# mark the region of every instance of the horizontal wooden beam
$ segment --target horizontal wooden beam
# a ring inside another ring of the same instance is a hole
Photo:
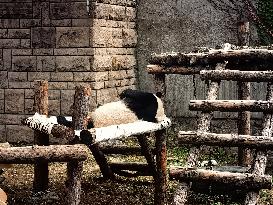
[[[44,115],[41,115],[37,113],[31,117],[24,119],[20,122],[24,125],[25,125],[34,130],[39,131],[46,134],[52,134],[54,137],[59,138],[67,139],[70,141],[74,139],[75,135],[75,134],[74,130],[65,126],[57,124],[56,120],[52,118],[48,118]]]
[[[175,66],[180,67],[178,66],[185,67],[198,67],[200,66],[205,67],[210,66],[214,66],[218,63],[228,62],[226,69],[247,70],[264,70],[264,71],[273,69],[273,51],[268,49],[240,49],[236,50],[228,49],[230,50],[222,49],[207,49],[207,51],[202,52],[180,53],[181,52],[175,53],[171,53],[155,54],[150,57],[149,63],[151,64],[169,67]]]
[[[183,181],[186,182],[205,182],[208,184],[219,184],[223,185],[224,184],[229,186],[233,186],[234,188],[238,188],[250,190],[271,189],[272,185],[272,176],[268,175],[259,176],[254,174],[242,173],[222,172],[209,170],[189,168],[185,168],[179,169],[175,168],[171,168],[170,171],[170,178]]]
[[[188,75],[199,74],[200,71],[205,68],[199,67],[193,67],[195,68],[190,67],[174,66],[169,67],[165,66],[155,65],[148,65],[147,68],[147,72],[150,74],[173,74]]]
[[[72,160],[79,161],[83,161],[87,159],[87,153],[85,147],[81,145],[56,145],[44,146],[40,146],[34,145],[36,146],[16,147],[4,148],[0,148],[0,163],[7,164],[32,164],[36,162],[37,162],[37,160],[41,161],[56,162],[67,162]]]
[[[102,145],[101,143],[100,148],[100,150],[105,154],[116,154],[129,155],[127,154],[136,155],[142,155],[141,152],[141,147],[139,146],[134,146],[118,145],[117,146],[111,145]]]
[[[200,111],[209,112],[214,111],[231,112],[248,111],[257,112],[261,112],[272,113],[273,111],[273,102],[267,101],[246,100],[191,100],[189,106],[189,110]]]
[[[180,131],[178,135],[178,139],[179,143],[184,144],[202,145],[215,146],[239,147],[244,147],[260,149],[264,149],[273,150],[273,138],[264,136],[252,136],[248,135],[228,134],[220,134],[204,132],[182,131]]]
[[[112,171],[117,174],[121,176],[131,177],[142,176],[153,176],[153,173],[151,169],[147,163],[131,162],[124,162],[122,163],[109,163],[109,165]]]
[[[226,80],[233,81],[252,82],[269,82],[273,80],[273,71],[250,71],[230,70],[220,70],[222,71],[216,70],[204,70],[200,71],[201,80],[206,80],[208,79],[213,81]]]
[[[153,132],[167,128],[171,125],[171,121],[169,118],[165,118],[162,122],[156,123],[144,121],[137,121],[132,123],[116,125],[112,125],[107,127],[97,128],[93,128],[89,130],[84,130],[82,131],[80,135],[83,140],[84,137],[85,144],[104,141],[107,140],[133,136],[149,133]],[[86,133],[86,131],[87,131],[91,134]]]

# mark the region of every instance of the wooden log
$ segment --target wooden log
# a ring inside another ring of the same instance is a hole
[[[92,153],[95,159],[99,166],[101,171],[104,178],[108,179],[115,178],[114,174],[111,169],[104,154],[100,149],[99,145],[98,144],[94,144],[95,140],[94,142],[95,135],[93,134],[88,130],[83,130],[82,132],[81,130],[80,136],[81,140],[88,146]]]
[[[272,181],[271,183],[272,177],[269,175],[265,175],[261,176],[253,174],[234,173],[230,172],[222,172],[209,170],[199,169],[191,169],[185,168],[183,169],[171,169],[170,172],[170,177],[174,179],[179,180],[190,182],[205,182],[209,184],[211,183],[218,184],[223,184],[237,188],[250,190],[271,189],[272,185]]]
[[[182,205],[186,203],[189,190],[190,190],[190,184],[186,182],[182,182],[177,189],[174,194],[174,205]],[[208,132],[210,125],[212,114],[209,112],[202,112],[201,115],[198,125],[198,127],[197,131],[200,132]],[[197,165],[199,152],[201,147],[194,147],[190,149],[189,154],[187,161],[187,166],[190,167],[194,167]],[[209,100],[213,100],[217,99],[218,94],[219,90],[220,81],[212,81],[209,87],[207,94],[207,99]],[[222,64],[221,63],[217,64],[215,70],[224,70],[226,66],[227,62],[226,62]]]
[[[89,110],[90,105],[91,87],[77,86],[75,89],[72,120],[72,125],[74,130],[78,130],[87,129],[87,118]],[[80,204],[81,186],[81,175],[83,168],[83,163],[81,162],[76,162],[72,161],[67,163],[67,195],[66,199],[68,204],[75,205],[76,205]],[[72,144],[74,139],[68,143]]]
[[[255,154],[256,154],[254,161],[253,169],[252,174],[259,175],[264,175],[265,170],[267,162],[267,152],[261,151],[262,150],[257,150]],[[272,131],[273,133],[272,127],[273,115],[271,114],[265,114],[264,118],[262,134],[263,136],[272,137]],[[249,192],[246,197],[245,204],[247,205],[256,204],[259,198],[259,192],[257,191],[252,191],[254,192]],[[267,95],[266,100],[273,102],[273,85],[271,81],[267,86]]]
[[[136,171],[143,172],[148,170],[150,174],[151,177],[152,173],[151,170],[148,164],[147,163],[131,162],[125,162],[115,163],[111,162],[110,164],[109,162],[109,165],[113,171],[116,170],[123,170]]]
[[[88,122],[88,114],[90,106],[91,88],[88,86],[77,86],[75,89],[74,101],[73,108],[72,123],[74,130],[82,130],[87,128]]]
[[[184,132],[185,131],[180,131],[178,137],[178,139],[179,143],[184,144],[191,144],[199,146],[200,145],[216,146],[233,147],[245,147],[262,150],[269,150],[273,149],[273,138],[266,136],[252,136],[248,135],[228,134],[220,134],[204,132],[194,132],[190,131]]]
[[[156,177],[154,177],[155,185],[155,191],[154,204],[160,205],[164,205],[167,204],[167,199],[166,195],[167,189],[167,155],[166,138],[165,134],[166,130],[164,129],[165,130],[160,130],[155,132],[156,142],[155,140],[156,158],[156,164],[157,168]]]
[[[273,102],[267,101],[246,100],[191,100],[189,106],[190,110],[199,111],[204,111],[209,112],[213,111],[232,112],[246,111],[259,112],[263,112],[272,113],[273,111]]]
[[[156,176],[157,170],[156,162],[155,160],[153,152],[152,154],[152,149],[150,144],[146,136],[147,135],[143,135],[145,134],[137,136],[138,141],[141,147],[141,151],[145,158],[150,168],[152,174],[155,180]]]
[[[39,146],[36,145],[32,146],[20,147],[0,148],[0,163],[7,164],[33,164],[37,162],[37,160],[39,160],[45,162],[67,162],[72,160],[77,161],[83,161],[87,158],[87,154],[83,146],[81,145],[59,145]]]
[[[115,145],[109,145],[101,144],[100,147],[101,151],[105,154],[113,154],[130,155],[144,155],[141,152],[141,147],[139,146],[133,146],[119,145],[113,146]]]
[[[93,128],[89,130],[90,134],[90,135],[96,143],[99,142],[108,140],[112,139],[116,139],[126,137],[134,136],[157,131],[162,129],[167,128],[171,125],[171,121],[169,118],[165,118],[162,122],[156,123],[144,121],[138,121],[131,123],[116,125],[112,125],[107,127],[97,128]],[[111,133],[111,135],[108,134]],[[92,141],[91,139],[90,142]]]
[[[226,67],[228,69],[243,70],[247,71],[252,70],[262,71],[271,70],[273,66],[273,51],[268,49],[252,49],[240,49],[236,50],[228,49],[230,50],[222,49],[211,49],[207,52],[199,53],[176,53],[156,54],[152,56],[149,62],[151,64],[169,67],[173,66],[190,67],[201,67],[214,66],[218,63],[222,63],[226,61],[229,62]]]
[[[230,70],[226,70],[222,71],[216,70],[201,70],[200,72],[200,76],[202,80],[211,80],[215,81],[224,80],[233,81],[252,82],[268,82],[272,81],[273,77],[273,72],[271,71],[250,71]]]
[[[195,68],[189,67],[185,67],[173,66],[169,67],[158,65],[148,65],[147,68],[147,72],[150,74],[173,74],[188,75],[199,74],[202,69],[205,69],[201,67],[193,67]]]
[[[34,111],[42,115],[48,115],[48,82],[46,81],[34,81]],[[45,191],[48,187],[49,178],[48,177],[49,173],[48,168],[48,162],[37,161],[34,166],[34,173],[33,190],[34,192]],[[45,146],[49,145],[49,135],[38,131],[34,131],[34,144],[38,145]]]
[[[243,111],[238,113],[237,128],[238,126],[238,134],[245,135],[251,135],[251,113],[248,111]],[[251,164],[252,158],[251,154],[251,150],[239,147],[238,150],[238,164],[242,166],[247,166]],[[248,82],[237,82],[238,92],[238,98],[241,100],[250,100],[250,83]]]
[[[48,118],[44,115],[39,115],[37,112],[34,116],[24,119],[21,122],[22,124],[27,126],[32,129],[41,133],[47,134],[44,136],[49,136],[47,135],[52,134],[53,137],[58,138],[64,138],[72,141],[75,136],[74,130],[65,126],[53,123],[50,118]]]

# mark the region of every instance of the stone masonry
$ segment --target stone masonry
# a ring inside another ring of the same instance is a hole
[[[21,119],[33,114],[33,80],[49,80],[49,115],[71,115],[71,106],[73,102],[74,89],[76,85],[85,84],[90,85],[93,91],[93,106],[116,100],[119,93],[126,88],[134,88],[136,84],[136,77],[135,70],[136,66],[135,51],[137,40],[135,25],[136,12],[135,8],[136,0],[90,0],[88,6],[88,0],[1,0],[0,5],[0,141],[7,141],[16,143],[21,142],[33,143],[33,131],[20,124]]]

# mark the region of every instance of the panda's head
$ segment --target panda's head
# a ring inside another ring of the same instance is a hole
[[[145,92],[137,90],[128,89],[126,90],[125,90],[121,93],[120,97],[123,102],[130,110],[132,112],[136,115],[138,119],[146,121],[155,122],[159,122],[163,120],[166,116],[165,115],[163,103],[161,99],[162,95],[161,93],[157,93],[155,94],[147,92]]]

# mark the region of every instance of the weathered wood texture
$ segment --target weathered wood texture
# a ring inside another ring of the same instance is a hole
[[[75,130],[79,130],[86,129],[87,127],[87,118],[90,106],[90,103],[91,87],[77,86],[75,89],[72,120],[73,129]],[[75,205],[76,205],[80,204],[81,188],[81,175],[83,168],[83,164],[84,163],[80,162],[69,161],[67,164],[67,194],[66,199],[68,204]],[[71,144],[72,142],[73,141],[68,142]]]
[[[238,126],[238,134],[245,135],[251,135],[251,130],[250,126],[251,122],[251,113],[248,111],[243,111],[238,113],[237,128]],[[251,151],[247,149],[238,147],[238,164],[244,166],[250,165],[252,160]],[[237,82],[238,92],[238,98],[241,100],[250,100],[250,82]]]
[[[0,148],[0,163],[17,164],[25,164],[29,163],[32,164],[37,162],[37,160],[49,162],[67,162],[71,160],[79,161],[83,161],[87,158],[87,154],[83,146],[79,145],[59,145],[39,146],[36,145],[32,146],[20,147]]]
[[[174,194],[174,204],[177,205],[185,204],[187,200],[187,196],[190,189],[190,185],[186,182],[182,182],[176,190]],[[201,115],[199,122],[197,131],[200,132],[207,132],[209,129],[212,116],[212,113],[208,112],[202,112]],[[187,166],[190,167],[195,167],[197,163],[200,150],[200,146],[198,147],[194,147],[190,149],[189,154],[187,161]],[[218,95],[220,82],[218,81],[216,82],[212,81],[209,87],[207,94],[207,99],[210,100],[216,100]],[[218,63],[215,69],[218,70],[224,70],[226,65],[226,63],[222,64]]]
[[[155,191],[154,204],[160,205],[164,205],[167,204],[167,199],[166,195],[167,189],[167,156],[166,137],[166,131],[164,128],[163,130],[159,130],[155,132],[156,142],[155,140],[156,158],[156,164],[157,168],[156,177],[154,177],[155,185]]]
[[[273,138],[266,136],[252,136],[248,135],[228,134],[220,134],[204,132],[182,131],[180,131],[179,134],[178,139],[179,143],[184,144],[203,145],[214,146],[235,147],[245,147],[258,149],[265,150],[269,150],[273,149]]]
[[[190,110],[201,111],[205,111],[209,112],[212,111],[233,112],[245,111],[260,112],[268,112],[272,113],[273,111],[273,102],[264,101],[250,100],[191,100],[189,106]]]
[[[166,194],[167,190],[167,158],[166,143],[165,128],[169,127],[170,123],[170,120],[168,123],[168,119],[164,124],[165,119],[162,123],[156,123],[161,125],[159,129],[154,129],[155,135],[155,153],[156,161],[154,165],[154,161],[150,157],[146,158],[152,169],[153,169],[156,164],[156,173],[152,173],[154,174],[154,182],[155,186],[154,197],[154,204],[161,205],[165,205],[167,202]],[[162,74],[157,74],[153,75],[154,79],[155,86],[155,90],[157,93],[161,93],[161,98],[165,105],[166,103],[166,75],[161,73]],[[148,154],[147,152],[146,150],[146,154]]]
[[[95,144],[94,138],[94,134],[93,134],[87,130],[83,130],[80,135],[81,137],[81,139],[89,139],[90,143],[87,145],[91,151],[96,161],[100,168],[100,170],[104,178],[108,179],[115,178],[114,174],[111,169],[104,154],[101,150],[99,144]]]
[[[75,89],[74,101],[73,108],[72,122],[74,130],[82,130],[87,128],[88,120],[87,118],[90,107],[91,88],[89,86],[87,87],[81,86],[77,86]]]
[[[61,138],[71,140],[73,139],[75,134],[73,129],[67,127],[62,125],[57,124],[53,124],[50,120],[50,119],[43,115],[40,115],[36,113],[34,116],[24,119],[21,121],[23,125],[25,125],[36,131],[41,132],[39,133],[44,133],[45,135],[41,137],[46,137],[50,134],[51,134],[56,138]]]
[[[200,72],[200,76],[202,80],[204,80],[209,79],[214,81],[223,80],[237,81],[250,82],[268,82],[272,81],[273,77],[273,72],[271,71],[250,71],[230,70],[226,70],[222,71],[214,70],[201,70]]]
[[[170,177],[179,180],[190,182],[207,182],[208,184],[213,183],[221,184],[225,184],[229,186],[233,186],[235,188],[245,189],[250,190],[271,189],[272,185],[272,181],[271,183],[272,177],[269,175],[265,175],[261,176],[253,174],[247,174],[227,172],[222,172],[209,170],[199,169],[191,169],[185,168],[183,169],[171,169],[170,172]]]
[[[156,123],[149,122],[145,121],[137,121],[132,123],[116,125],[112,125],[107,127],[97,128],[93,128],[87,131],[91,132],[90,133],[95,142],[99,142],[112,139],[134,136],[157,131],[162,129],[167,128],[171,125],[171,121],[169,118],[165,118],[162,122]],[[111,135],[108,134],[111,133]]]
[[[147,68],[147,72],[150,74],[175,74],[186,75],[199,74],[201,70],[205,69],[202,67],[193,67],[195,68],[187,67],[180,67],[174,66],[168,67],[161,65],[148,65]]]
[[[139,146],[134,146],[118,145],[109,145],[101,144],[100,147],[101,151],[105,154],[113,154],[130,155],[144,155],[141,152],[141,147]]]
[[[256,154],[254,161],[253,169],[252,173],[256,175],[264,175],[265,170],[267,161],[267,152],[257,150],[255,154]],[[264,118],[262,136],[272,137],[272,126],[273,118],[272,114],[265,114]],[[249,192],[246,197],[245,204],[247,205],[256,204],[259,198],[259,192],[257,191],[255,192]],[[267,100],[271,102],[273,101],[273,87],[272,82],[269,82],[267,88]]]
[[[234,50],[212,49],[207,52],[199,53],[174,53],[156,54],[152,56],[149,62],[151,64],[159,65],[168,67],[172,66],[191,67],[200,66],[204,67],[209,66],[214,66],[218,63],[222,63],[228,60],[227,69],[248,70],[268,70],[272,69],[273,61],[272,62],[273,56],[273,51],[266,49],[242,49]]]
[[[48,115],[48,82],[46,81],[35,81],[34,84],[34,111],[42,115]],[[37,161],[34,166],[34,174],[33,189],[35,192],[44,191],[48,188],[48,184],[49,180],[48,175],[48,162]],[[49,135],[38,131],[34,131],[34,144],[41,145],[41,146],[46,145],[44,146],[49,145]]]
[[[116,174],[120,175],[121,176],[129,177],[144,176],[152,176],[152,171],[148,165],[149,164],[143,163],[109,163],[110,166],[112,171]]]

